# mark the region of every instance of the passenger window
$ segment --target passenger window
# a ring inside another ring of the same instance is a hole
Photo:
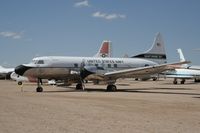
[[[117,68],[117,64],[114,64],[114,68]]]
[[[149,64],[145,64],[145,67],[149,66]]]
[[[98,64],[95,64],[96,67],[98,67]]]
[[[44,64],[44,61],[43,60],[39,60],[37,64]]]
[[[111,64],[108,64],[108,68],[111,68]]]

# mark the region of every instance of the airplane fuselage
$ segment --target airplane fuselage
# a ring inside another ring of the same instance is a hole
[[[188,69],[182,68],[184,69],[177,69],[165,72],[166,77],[185,79],[191,79],[200,78],[200,70],[196,70]]]
[[[51,78],[57,79],[61,79],[66,78],[70,75],[76,74],[79,73],[82,68],[86,66],[89,68],[89,71],[101,74],[108,72],[132,68],[136,68],[141,67],[156,65],[156,63],[154,62],[142,59],[132,58],[105,58],[85,57],[71,57],[51,56],[49,57],[42,57],[34,58],[31,63],[22,65],[15,69],[16,73],[17,73],[22,76],[29,76],[38,78],[42,78],[53,79]]]

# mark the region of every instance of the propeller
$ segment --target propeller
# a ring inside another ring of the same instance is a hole
[[[95,66],[83,66],[85,67],[81,67],[80,73],[80,77],[83,79],[92,74],[96,73],[97,71],[97,67]]]
[[[80,75],[82,82],[83,80],[84,79],[88,76],[92,74],[101,74],[105,71],[103,67],[102,65],[102,67],[96,66],[89,66],[85,65],[84,60],[81,64],[80,69]]]

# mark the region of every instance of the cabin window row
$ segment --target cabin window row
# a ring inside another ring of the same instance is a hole
[[[76,62],[74,65],[75,68],[78,68],[79,66]],[[113,67],[112,66],[111,64],[107,64],[107,67],[109,68]],[[114,69],[115,68],[119,67],[118,66],[117,64],[113,64]],[[96,64],[94,64],[97,68],[98,67],[102,65]],[[89,64],[90,66],[93,65],[93,64]],[[106,66],[105,64],[104,66]]]

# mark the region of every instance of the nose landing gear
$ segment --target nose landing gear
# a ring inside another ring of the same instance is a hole
[[[42,85],[42,79],[39,79],[38,77],[37,84],[36,92],[43,92],[43,89],[41,85]]]

